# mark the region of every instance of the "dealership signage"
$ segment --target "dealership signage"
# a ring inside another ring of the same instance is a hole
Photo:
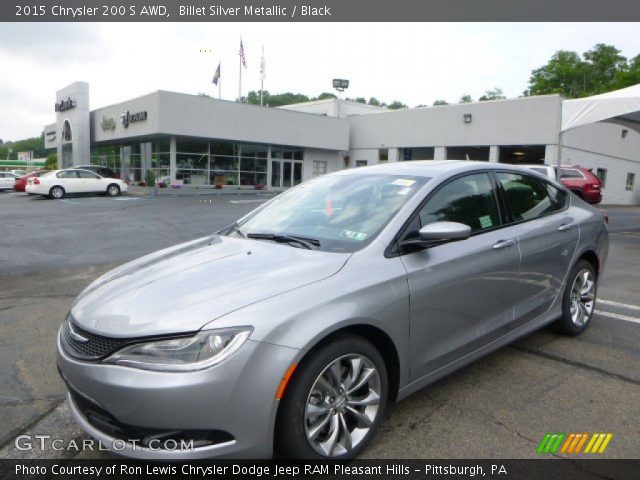
[[[76,102],[74,99],[68,98],[55,103],[55,111],[58,112],[63,112],[72,109],[76,107]]]
[[[107,117],[103,116],[102,118],[101,127],[104,130],[115,130],[116,126],[116,124],[115,120],[111,117]]]
[[[133,123],[147,120],[147,111],[143,111],[135,113],[130,113],[128,110],[121,115],[121,120],[122,124],[126,129],[130,123]]]

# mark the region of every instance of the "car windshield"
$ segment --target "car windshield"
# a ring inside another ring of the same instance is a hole
[[[282,194],[259,210],[245,218],[228,230],[227,235],[251,237],[285,242],[295,246],[334,252],[354,252],[372,241],[395,214],[430,178],[424,177],[382,174],[326,175],[307,182]]]

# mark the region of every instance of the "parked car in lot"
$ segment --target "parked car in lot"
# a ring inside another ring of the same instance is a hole
[[[560,180],[566,187],[588,203],[597,204],[601,202],[602,198],[601,187],[602,189],[602,181],[588,169],[577,165],[562,166],[561,171]],[[556,167],[548,165],[539,165],[521,165],[524,167],[551,178],[556,178]]]
[[[37,194],[47,196],[54,199],[59,199],[68,194],[89,194],[102,193],[112,196],[117,196],[127,191],[127,184],[118,179],[110,178],[104,178],[90,171],[75,168],[69,169],[52,171],[39,177],[35,177],[29,178],[26,188],[26,192],[30,194]]]
[[[478,358],[548,324],[568,335],[579,335],[589,326],[595,308],[596,288],[608,253],[608,232],[601,212],[570,195],[565,186],[519,167],[483,162],[413,161],[344,170],[312,179],[278,196],[216,234],[156,252],[116,268],[94,281],[79,295],[59,331],[57,345],[59,370],[68,388],[68,402],[73,417],[88,434],[129,457],[178,460],[208,457],[270,457],[276,450],[286,457],[350,459],[362,452],[378,428],[389,402],[401,399]],[[194,447],[175,450],[182,440]]]
[[[15,181],[18,176],[12,172],[0,171],[0,190],[13,190],[14,188]]]
[[[41,170],[32,172],[20,177],[17,177],[15,180],[14,187],[15,191],[21,192],[25,192],[26,187],[29,178],[39,177],[48,172],[48,170]]]
[[[107,167],[98,165],[84,165],[75,167],[74,168],[86,170],[93,172],[104,178],[112,178],[121,179],[120,175],[111,169]]]
[[[26,175],[28,171],[16,169],[13,169],[8,171],[18,177],[21,176]]]

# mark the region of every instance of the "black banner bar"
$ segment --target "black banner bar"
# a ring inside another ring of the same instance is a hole
[[[530,22],[551,21],[596,22],[613,21],[640,21],[640,3],[636,0],[408,0],[187,0],[126,1],[122,0],[3,0],[0,4],[0,21],[5,22],[265,22],[348,22],[365,21],[369,22],[440,21],[523,21]]]
[[[458,460],[358,460],[342,463],[316,462],[207,461],[175,462],[153,462],[106,460],[0,460],[0,476],[3,480],[26,479],[75,479],[110,480],[147,478],[176,480],[180,479],[271,480],[275,479],[290,480],[299,479],[370,480],[385,478],[395,480],[452,479],[480,478],[485,479],[552,480],[556,479],[569,480],[597,479],[624,480],[640,478],[640,460],[606,460],[566,459],[553,457],[549,459],[531,460]]]

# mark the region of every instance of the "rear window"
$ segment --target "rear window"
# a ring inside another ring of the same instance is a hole
[[[554,212],[557,208],[555,203],[551,198],[545,182],[533,177],[514,173],[498,172],[496,176],[505,194],[506,199],[513,221],[521,221],[530,220]]]
[[[569,178],[584,179],[585,177],[582,172],[576,169],[567,169],[563,168],[562,170],[561,168],[561,178]]]

